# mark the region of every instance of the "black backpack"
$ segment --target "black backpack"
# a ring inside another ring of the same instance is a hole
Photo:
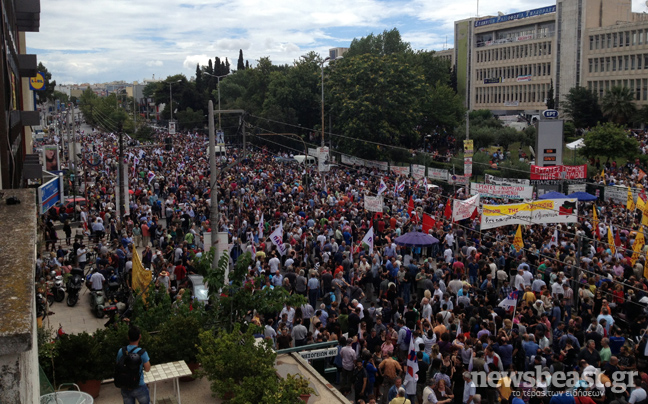
[[[119,388],[134,389],[139,386],[141,374],[140,371],[140,367],[142,363],[142,356],[145,352],[144,348],[135,347],[132,351],[128,351],[126,347],[122,347],[122,355],[115,365],[114,380],[115,386]]]

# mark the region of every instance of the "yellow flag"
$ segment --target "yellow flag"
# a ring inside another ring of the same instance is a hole
[[[645,240],[644,235],[642,231],[640,231],[635,238],[635,241],[633,245],[633,254],[631,258],[631,266],[633,266],[634,268],[635,263],[639,257],[645,243]],[[644,274],[646,270],[644,267]]]
[[[645,203],[641,197],[638,197],[636,203],[636,209],[638,209],[642,212],[643,212],[645,205]]]
[[[647,226],[648,226],[648,203],[644,203],[643,209],[642,212],[642,225]],[[638,200],[641,200],[641,197],[639,197]]]
[[[521,225],[519,225],[515,236],[513,244],[517,252],[521,251],[523,249],[524,245],[522,234]]]
[[[627,209],[631,211],[634,211],[636,208],[636,206],[634,202],[633,195],[630,187],[628,187],[627,205]]]
[[[606,184],[605,173],[604,168],[601,173],[601,176],[604,183],[605,186]]]
[[[593,205],[593,221],[594,233],[597,239],[600,239],[600,235],[599,222],[596,205]]]
[[[613,235],[611,226],[608,226],[608,242],[611,252],[613,256],[616,252],[616,249],[614,237]]]
[[[148,287],[151,282],[152,278],[152,273],[144,268],[139,256],[134,245],[133,244],[132,259],[132,289],[135,290],[139,289],[142,293],[142,296],[145,302],[148,292]]]

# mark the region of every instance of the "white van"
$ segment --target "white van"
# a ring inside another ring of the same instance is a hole
[[[317,159],[313,156],[300,155],[296,155],[292,157],[299,163],[303,165],[307,157],[308,161],[307,165],[310,166],[317,165]]]

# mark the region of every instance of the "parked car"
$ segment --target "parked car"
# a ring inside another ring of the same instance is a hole
[[[67,198],[62,204],[58,204],[52,208],[56,216],[63,221],[61,217],[62,214],[65,214],[65,218],[68,218],[72,216],[74,209],[74,205],[75,199],[77,204],[84,208],[87,204],[87,200],[83,197],[76,197],[74,198]]]

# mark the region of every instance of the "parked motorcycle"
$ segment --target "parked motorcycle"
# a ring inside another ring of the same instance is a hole
[[[70,276],[67,283],[66,287],[68,294],[67,301],[67,305],[71,307],[75,306],[79,298],[79,294],[83,284],[84,275],[84,271],[80,268],[73,268],[70,273]]]
[[[106,314],[113,315],[117,310],[117,306],[109,301],[106,297],[103,291],[96,291],[92,290],[90,294],[90,306],[97,318],[103,318]]]
[[[37,317],[40,318],[45,318],[45,317],[47,313],[47,301],[45,295],[44,297],[42,293],[37,293],[36,296],[36,303]]]
[[[65,298],[65,289],[63,283],[63,277],[60,275],[55,275],[53,285],[51,290],[53,297],[56,302],[62,302]]]

